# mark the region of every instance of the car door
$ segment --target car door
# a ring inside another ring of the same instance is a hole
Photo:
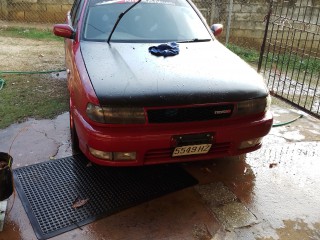
[[[75,83],[74,80],[77,69],[75,67],[75,54],[76,50],[79,46],[79,38],[78,34],[79,30],[79,21],[83,7],[84,3],[84,0],[75,0],[73,5],[69,13],[68,13],[66,21],[73,29],[75,33],[74,38],[70,39],[65,39],[65,57],[67,72],[68,88],[70,93],[70,97],[72,98],[74,86]]]

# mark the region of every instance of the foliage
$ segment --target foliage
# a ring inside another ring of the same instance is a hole
[[[2,37],[15,37],[32,39],[43,40],[47,40],[62,41],[63,39],[58,37],[53,34],[51,29],[41,29],[33,28],[15,27],[0,27],[0,33]]]

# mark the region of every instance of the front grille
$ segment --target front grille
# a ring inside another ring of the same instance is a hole
[[[216,119],[222,119],[227,118],[231,116],[234,108],[234,104],[225,104],[223,105],[216,105],[196,107],[176,108],[152,109],[147,111],[149,123],[172,123],[183,122],[204,121]]]
[[[171,158],[174,148],[168,148],[166,149],[158,149],[150,150],[146,153],[144,158],[146,162],[147,161],[161,161],[161,159],[166,159]],[[203,154],[205,155],[209,155],[213,157],[215,156],[219,156],[222,154],[226,154],[229,150],[231,146],[231,143],[229,142],[225,142],[223,143],[213,143],[213,144],[210,150],[207,154]],[[190,156],[181,156],[176,158],[190,158]],[[194,155],[192,156],[196,156],[198,155]]]

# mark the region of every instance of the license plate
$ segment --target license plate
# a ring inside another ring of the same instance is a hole
[[[183,156],[187,155],[204,154],[208,153],[212,145],[213,144],[201,144],[197,145],[190,145],[186,146],[176,147],[173,152],[172,157]]]

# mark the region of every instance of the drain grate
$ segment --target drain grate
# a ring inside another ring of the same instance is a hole
[[[122,168],[111,168],[95,166],[87,167],[88,160],[82,155],[74,156],[24,167],[14,170],[15,186],[33,228],[38,239],[47,239],[62,233],[84,225],[106,216],[163,195],[172,192],[194,185],[198,182],[178,165],[168,165]],[[90,199],[85,205],[77,209],[72,209],[72,204],[76,198],[85,199]]]

